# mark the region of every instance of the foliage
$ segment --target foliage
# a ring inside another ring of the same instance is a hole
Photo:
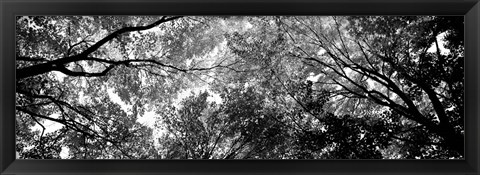
[[[75,159],[359,159],[405,158],[438,159],[460,158],[464,157],[464,69],[463,22],[459,16],[362,16],[336,17],[282,16],[213,17],[149,16],[24,16],[17,18],[16,49],[16,134],[17,138],[16,149],[21,158],[44,159],[70,158]]]

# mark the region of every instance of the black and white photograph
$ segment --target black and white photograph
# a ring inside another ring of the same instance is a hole
[[[464,16],[17,16],[15,20],[15,67],[15,148],[17,159],[268,159],[328,159],[465,159],[464,54]]]

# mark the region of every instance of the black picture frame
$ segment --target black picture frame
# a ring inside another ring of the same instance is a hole
[[[479,128],[480,124],[479,115],[479,85],[480,31],[480,5],[479,0],[227,0],[102,0],[0,0],[1,19],[0,24],[1,28],[0,37],[1,42],[0,53],[0,169],[0,175],[21,174],[340,174],[402,174],[469,175],[480,174],[480,141]],[[15,160],[15,153],[14,111],[15,97],[15,15],[465,15],[465,94],[465,111],[466,115],[465,132],[466,139],[465,144],[466,152],[464,160]]]

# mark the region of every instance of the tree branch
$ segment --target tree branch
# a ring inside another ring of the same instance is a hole
[[[181,16],[172,17],[168,18],[165,16],[159,20],[151,24],[146,26],[130,27],[125,27],[118,30],[105,37],[84,51],[77,55],[62,58],[44,63],[22,68],[16,70],[16,80],[24,78],[42,74],[56,70],[59,68],[62,69],[65,64],[82,60],[86,60],[90,54],[97,50],[103,45],[108,42],[120,35],[124,33],[132,32],[137,31],[147,30],[166,22],[181,18]],[[89,74],[79,74],[66,71],[76,76],[89,76]],[[93,76],[101,76],[101,74],[93,74]],[[21,59],[25,59],[27,57],[18,57]]]

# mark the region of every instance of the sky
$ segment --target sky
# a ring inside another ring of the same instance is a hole
[[[450,51],[450,50],[445,48],[444,46],[445,42],[443,39],[445,37],[446,33],[447,32],[445,32],[438,34],[436,38],[438,42],[440,53],[446,55],[451,52]],[[436,50],[436,45],[434,44],[432,44],[430,48],[426,51],[432,53],[436,53],[437,49]]]

